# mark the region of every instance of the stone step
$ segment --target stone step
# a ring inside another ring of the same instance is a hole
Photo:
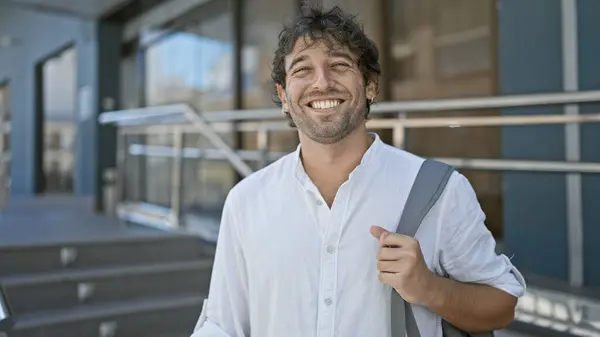
[[[200,314],[202,303],[206,296],[195,294],[185,294],[162,298],[144,299],[83,306],[77,308],[34,313],[17,317],[13,331],[8,333],[8,337],[63,337],[67,336],[90,337],[157,337],[190,335]]]
[[[0,278],[13,313],[17,317],[26,314],[55,309],[64,309],[75,308],[84,305],[108,303],[114,301],[144,299],[188,293],[208,293],[212,264],[212,259],[204,258],[199,260],[140,265],[68,270],[34,274],[20,275]]]
[[[57,271],[68,269],[81,269],[166,263],[171,262],[187,261],[197,258],[210,257],[214,255],[215,246],[196,237],[169,233],[162,236],[86,242],[80,242],[44,245],[37,245],[0,247],[0,276],[31,274]]]

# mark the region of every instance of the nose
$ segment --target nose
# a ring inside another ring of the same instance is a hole
[[[325,90],[329,88],[332,84],[332,82],[331,73],[324,67],[320,67],[316,69],[315,74],[315,80],[313,84],[313,88],[317,90]]]

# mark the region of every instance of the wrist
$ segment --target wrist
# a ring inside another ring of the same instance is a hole
[[[431,273],[431,275],[428,281],[428,289],[427,293],[428,295],[425,299],[423,305],[427,307],[431,311],[436,313],[441,312],[443,307],[447,300],[448,292],[448,288],[447,279]]]

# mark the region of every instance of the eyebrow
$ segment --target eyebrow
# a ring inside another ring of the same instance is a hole
[[[308,59],[306,55],[301,55],[301,56],[294,58],[291,63],[287,70],[288,71],[292,69],[295,65]]]
[[[329,57],[334,57],[346,59],[347,61],[351,63],[355,62],[353,58],[348,53],[340,51],[333,51],[329,53]],[[309,58],[305,55],[301,55],[293,59],[290,65],[286,71],[288,71],[292,69],[297,64],[307,60]]]
[[[354,60],[348,53],[340,51],[332,51],[329,55],[332,57],[336,57],[343,58],[352,63],[354,62]]]

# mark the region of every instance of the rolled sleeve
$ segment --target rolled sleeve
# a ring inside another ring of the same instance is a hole
[[[238,209],[232,189],[225,203],[218,238],[208,297],[205,301],[198,321],[191,337],[246,337],[250,335],[249,326],[247,272],[239,230],[240,223],[237,219],[236,213]]]
[[[495,252],[496,242],[491,233],[485,225],[485,215],[478,202],[475,192],[465,176],[457,173],[453,178],[445,197],[440,224],[443,229],[440,234],[441,240],[439,258],[441,269],[450,277],[460,282],[485,284],[502,290],[516,297],[520,297],[525,293],[526,285],[524,278],[507,256]]]

